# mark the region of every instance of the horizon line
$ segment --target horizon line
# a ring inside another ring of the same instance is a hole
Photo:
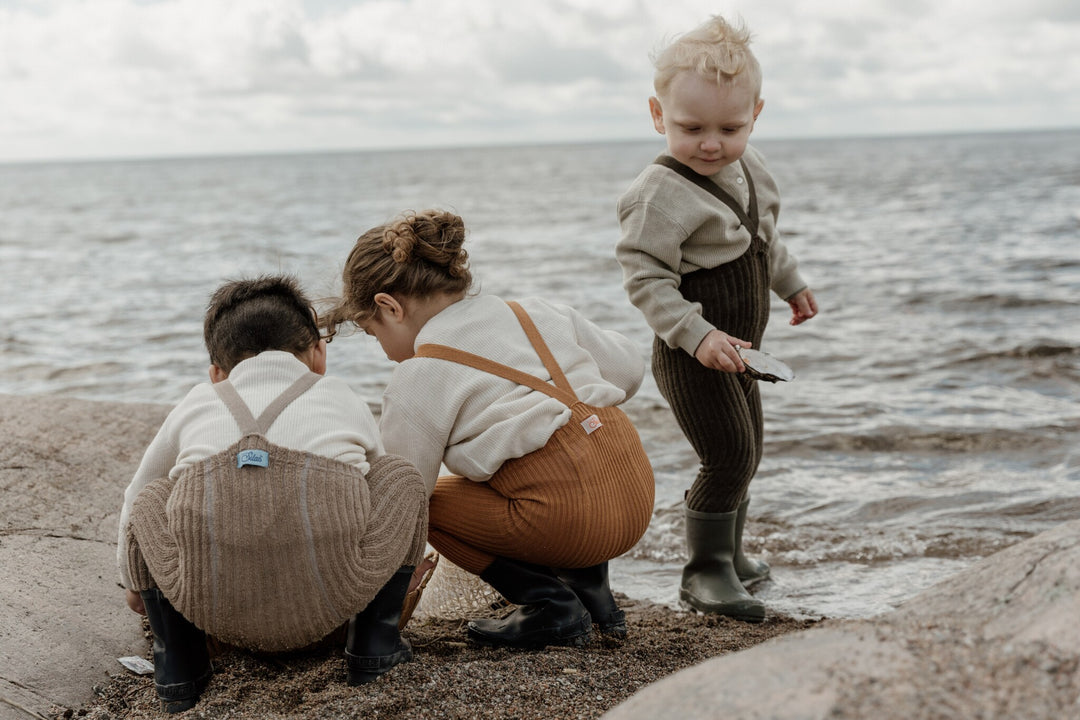
[[[623,138],[619,139],[572,139],[526,142],[464,143],[451,145],[441,144],[406,146],[366,147],[311,149],[274,149],[233,152],[201,152],[161,154],[11,159],[0,159],[0,167],[59,164],[78,164],[243,159],[274,157],[369,154],[549,147],[589,145],[662,143],[661,138]],[[753,144],[784,142],[852,141],[960,137],[964,136],[1067,133],[1080,131],[1080,126],[997,129],[912,131],[904,133],[861,133],[837,135],[820,135],[763,137]]]

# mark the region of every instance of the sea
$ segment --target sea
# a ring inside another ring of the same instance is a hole
[[[801,617],[869,617],[883,612],[991,554],[1080,514],[1080,130],[1053,132],[759,141],[784,198],[778,227],[820,303],[820,316],[795,328],[778,297],[762,348],[795,370],[793,382],[762,385],[766,432],[764,456],[753,484],[745,544],[773,567],[772,579],[754,589],[771,610]],[[172,405],[208,375],[200,325],[207,297],[222,280],[278,272],[294,273],[315,298],[337,294],[343,262],[357,236],[405,209],[445,208],[463,216],[477,289],[508,298],[539,296],[574,306],[600,325],[631,337],[647,360],[653,335],[623,291],[613,248],[620,234],[614,204],[639,171],[663,149],[659,141],[586,144],[15,164],[0,164],[0,393]],[[612,563],[612,586],[630,597],[677,606],[680,571],[685,558],[682,497],[696,474],[697,460],[648,373],[640,391],[623,406],[639,429],[656,472],[656,502],[652,524],[636,547]],[[394,367],[371,337],[352,333],[329,346],[329,373],[344,378],[378,413],[381,393]]]

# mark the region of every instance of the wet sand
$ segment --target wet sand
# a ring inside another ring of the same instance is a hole
[[[412,621],[404,633],[414,645],[414,661],[398,666],[373,684],[354,688],[345,683],[345,662],[339,646],[289,655],[261,656],[226,648],[215,660],[215,675],[197,707],[176,717],[248,719],[287,718],[416,718],[533,720],[596,718],[649,683],[707,659],[747,648],[769,639],[813,626],[816,621],[770,616],[761,625],[702,615],[620,598],[628,618],[629,635],[622,643],[594,634],[593,641],[583,648],[552,648],[536,651],[483,648],[468,642],[462,621],[428,619]],[[58,716],[103,719],[162,718],[151,677],[134,675],[118,665],[112,682],[97,689],[94,703]]]

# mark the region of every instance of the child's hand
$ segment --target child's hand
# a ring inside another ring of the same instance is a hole
[[[130,589],[126,589],[126,603],[131,610],[141,615],[145,615],[146,611],[140,594]]]
[[[744,371],[745,367],[734,346],[738,345],[745,348],[751,347],[752,343],[736,338],[718,330],[712,330],[705,337],[699,345],[694,354],[695,358],[706,367],[726,372],[740,373]]]
[[[791,326],[798,325],[810,319],[816,315],[818,311],[817,303],[811,290],[806,288],[790,298],[787,301],[792,310],[792,317],[790,321]]]

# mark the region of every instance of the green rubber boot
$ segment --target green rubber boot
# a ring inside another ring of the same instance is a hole
[[[738,511],[723,513],[706,513],[687,509],[685,513],[687,545],[689,560],[683,570],[680,594],[680,599],[691,607],[704,613],[722,615],[749,622],[761,622],[765,616],[765,606],[748,593],[737,575],[733,561],[736,543],[735,536]]]
[[[770,577],[770,566],[763,561],[747,557],[742,551],[742,539],[748,505],[750,500],[748,494],[737,509],[735,532],[735,549],[733,561],[737,575],[744,587],[748,588]]]

